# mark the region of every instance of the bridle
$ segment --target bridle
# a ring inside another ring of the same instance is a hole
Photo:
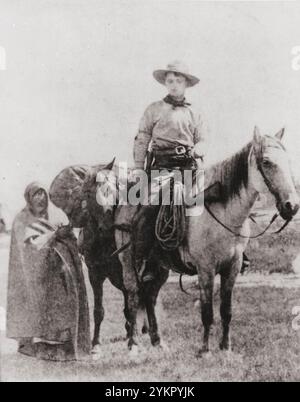
[[[275,213],[267,227],[260,233],[254,236],[246,236],[239,233],[237,233],[228,226],[221,221],[212,211],[206,202],[204,202],[205,207],[207,211],[218,224],[219,224],[225,229],[234,235],[234,236],[247,239],[256,239],[262,236],[266,233],[276,220],[279,216],[279,213]],[[285,222],[281,228],[274,232],[271,232],[271,234],[278,234],[282,232],[292,220],[292,218],[290,219],[285,221]]]
[[[238,237],[248,239],[256,239],[262,237],[270,228],[280,215],[278,212],[274,214],[266,228],[260,233],[253,236],[246,236],[239,233],[237,233],[231,228],[221,221],[212,211],[208,204],[204,200],[204,205],[207,211],[214,220],[225,229],[235,236]],[[258,169],[262,176],[265,182],[269,189],[272,187],[263,170],[261,166],[261,164],[257,164]],[[282,226],[277,230],[273,232],[270,233],[272,234],[278,234],[282,232],[288,225],[291,222],[292,218],[286,220]],[[249,163],[253,152],[253,145],[252,147],[249,154]],[[214,186],[218,184],[219,183],[214,183],[214,184],[210,186],[207,190]]]

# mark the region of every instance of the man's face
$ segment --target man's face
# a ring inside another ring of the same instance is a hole
[[[187,84],[186,79],[183,75],[174,73],[167,73],[166,78],[165,84],[167,88],[170,95],[177,98],[181,98],[184,97],[185,91],[187,87]]]
[[[32,208],[35,215],[39,215],[45,212],[47,212],[46,211],[48,207],[48,199],[47,195],[44,190],[41,189],[37,191],[32,198]]]

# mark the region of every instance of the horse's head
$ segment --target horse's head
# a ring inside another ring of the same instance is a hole
[[[296,190],[290,167],[290,162],[286,150],[281,141],[284,134],[284,128],[273,137],[260,134],[259,130],[256,126],[254,132],[252,159],[253,163],[250,172],[252,184],[259,193],[263,193],[267,190],[271,192],[275,198],[277,207],[280,214],[283,219],[288,220],[292,219],[294,215],[298,212],[300,200]]]
[[[108,233],[113,223],[113,211],[117,201],[117,179],[114,171],[113,170],[115,159],[107,165],[101,165],[93,167],[89,173],[84,185],[84,193],[85,195],[82,207],[88,210],[91,219],[97,226],[100,233]]]

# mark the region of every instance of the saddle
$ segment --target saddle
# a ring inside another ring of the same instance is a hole
[[[186,206],[182,203],[177,206],[175,200],[179,197],[183,197],[183,194],[177,195],[178,191],[183,192],[183,186],[179,187],[173,185],[171,193],[171,201],[170,205],[161,205],[156,221],[155,232],[157,241],[163,251],[162,255],[163,265],[167,265],[168,269],[180,274],[194,275],[197,273],[196,269],[189,260],[189,254],[186,242],[186,234],[188,227],[186,216]],[[204,191],[204,197],[205,203],[212,203],[220,200],[220,186],[218,182],[215,185],[211,186]]]
[[[161,263],[166,269],[170,269],[180,274],[196,275],[196,269],[189,261],[189,254],[186,242],[187,227],[188,223],[186,219],[186,207],[183,202],[174,202],[183,196],[183,185],[176,186],[171,186],[170,202],[165,206],[162,202],[158,209],[158,213],[155,225],[156,244],[153,250],[154,256],[159,257]],[[118,206],[115,212],[115,222],[114,227],[119,230],[131,233],[142,217],[142,210],[137,206],[126,205],[126,207]],[[207,188],[204,192],[205,203],[211,203],[219,201],[221,197],[221,192],[219,183]]]

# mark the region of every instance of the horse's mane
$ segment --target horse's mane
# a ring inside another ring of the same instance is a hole
[[[250,151],[252,146],[252,142],[250,142],[240,151],[236,153],[232,156],[228,158],[221,162],[215,164],[210,167],[206,173],[206,176],[210,179],[207,187],[216,183],[219,183],[220,193],[220,202],[227,203],[231,199],[239,195],[243,188],[247,187],[248,183],[248,159]]]

